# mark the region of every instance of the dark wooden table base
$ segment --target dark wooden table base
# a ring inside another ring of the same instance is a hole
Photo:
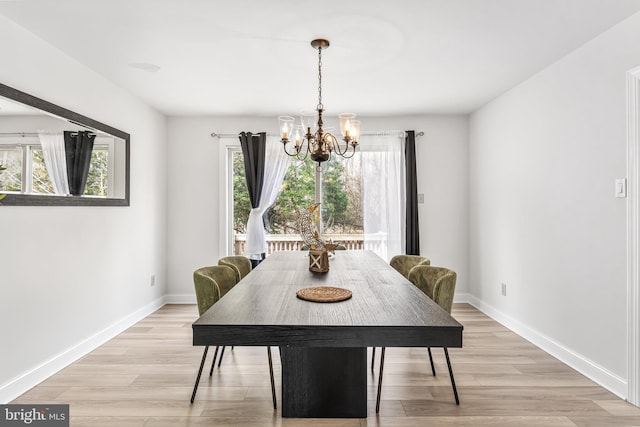
[[[282,373],[282,416],[292,418],[367,418],[367,399],[366,348],[356,348],[342,347],[338,348],[316,347],[281,347]]]

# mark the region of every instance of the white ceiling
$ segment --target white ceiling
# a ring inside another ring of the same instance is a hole
[[[232,114],[279,115],[314,109],[317,102],[317,53],[308,42],[319,37],[330,39],[331,47],[323,52],[323,102],[328,115],[350,110],[361,115],[391,115],[471,112],[639,10],[640,0],[330,0],[316,1],[290,0],[36,0],[0,0],[1,13],[166,114],[173,115]],[[137,63],[157,65],[161,68],[154,72],[129,65]]]

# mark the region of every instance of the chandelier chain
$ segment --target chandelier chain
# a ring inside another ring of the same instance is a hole
[[[321,70],[322,64],[322,59],[321,55],[322,47],[319,47],[318,50],[318,102],[317,109],[319,110],[323,110],[322,97],[322,74]]]

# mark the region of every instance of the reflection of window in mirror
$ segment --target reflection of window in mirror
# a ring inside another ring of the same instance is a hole
[[[0,135],[0,162],[6,169],[0,176],[0,193],[51,195],[55,194],[45,162],[42,147],[39,143],[37,136],[28,135],[24,136]],[[94,143],[86,186],[83,195],[90,197],[114,197],[114,166],[115,161],[113,136],[98,135]]]
[[[14,192],[18,193],[22,192],[23,160],[22,148],[18,147],[6,144],[8,145],[0,145],[0,164],[7,169],[0,174],[0,192]]]

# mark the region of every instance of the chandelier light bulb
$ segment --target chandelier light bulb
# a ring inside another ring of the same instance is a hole
[[[292,137],[295,144],[296,151],[299,152],[301,147],[301,145],[303,138],[304,133],[303,128],[301,125],[294,125],[292,131]]]
[[[281,137],[283,141],[287,141],[290,134],[295,121],[294,117],[288,116],[279,116],[278,118],[279,120]]]

